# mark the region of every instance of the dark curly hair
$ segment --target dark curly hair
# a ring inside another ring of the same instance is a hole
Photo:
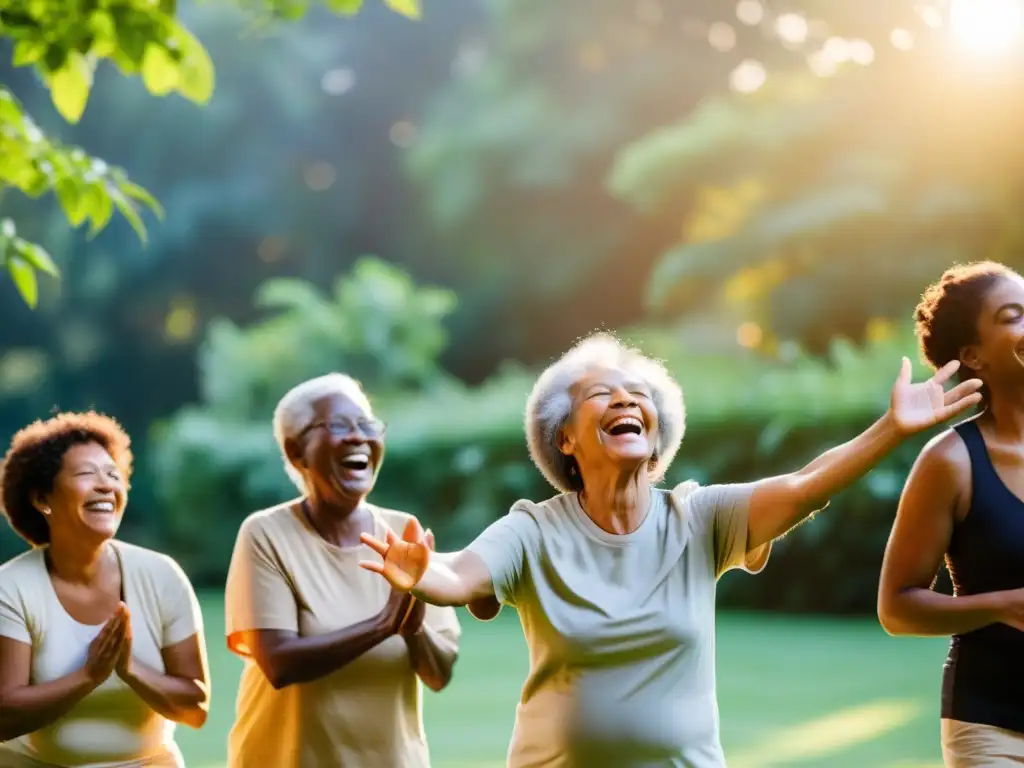
[[[50,493],[67,451],[75,445],[97,443],[110,454],[126,482],[130,479],[133,459],[129,437],[115,419],[92,411],[82,413],[62,413],[44,421],[37,421],[25,427],[15,434],[0,469],[0,495],[3,511],[14,531],[35,547],[49,543],[49,527],[44,516],[33,504],[33,497]]]
[[[916,332],[922,356],[928,364],[937,369],[958,358],[963,347],[977,342],[977,320],[988,292],[1001,280],[1015,274],[1007,267],[991,260],[950,267],[938,280],[926,289],[915,311]],[[968,378],[972,372],[963,371]]]

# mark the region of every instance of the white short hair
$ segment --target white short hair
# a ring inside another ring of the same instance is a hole
[[[338,373],[331,373],[301,382],[287,392],[278,403],[273,414],[273,433],[284,461],[284,469],[301,492],[307,492],[301,475],[292,464],[285,450],[286,439],[294,438],[316,420],[314,406],[317,401],[333,395],[342,395],[361,407],[368,413],[372,413],[372,408],[366,395],[359,382],[346,374]]]
[[[653,482],[660,482],[678,450],[685,430],[685,407],[681,388],[661,362],[645,356],[637,349],[626,346],[610,333],[597,333],[583,339],[543,372],[534,385],[526,405],[525,426],[530,457],[549,482],[562,493],[583,490],[582,480],[573,457],[563,454],[559,446],[561,433],[571,417],[573,408],[572,388],[590,370],[596,367],[618,367],[640,377],[650,389],[652,401],[658,414],[658,434],[648,473]]]

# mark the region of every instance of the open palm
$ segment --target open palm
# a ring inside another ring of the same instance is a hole
[[[901,372],[892,390],[891,399],[891,413],[899,430],[908,436],[941,423],[959,414],[981,401],[980,389],[983,383],[978,379],[969,379],[946,391],[944,385],[960,367],[959,361],[955,360],[942,367],[929,380],[913,384],[910,360],[904,356]]]
[[[432,536],[425,534],[417,520],[413,517],[406,525],[400,539],[389,527],[384,542],[364,532],[360,537],[362,542],[381,555],[383,561],[362,561],[358,564],[365,569],[382,575],[397,590],[408,592],[421,580],[429,565],[430,551],[432,547]]]

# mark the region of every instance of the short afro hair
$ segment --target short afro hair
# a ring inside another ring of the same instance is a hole
[[[75,445],[97,443],[110,454],[127,484],[130,479],[133,459],[129,437],[115,419],[92,411],[82,413],[62,413],[44,421],[37,421],[25,427],[15,434],[0,469],[0,495],[3,511],[14,531],[35,547],[49,543],[49,527],[44,515],[33,505],[33,497],[51,493],[66,452]]]
[[[938,280],[926,289],[915,311],[916,332],[924,360],[937,370],[958,357],[963,348],[977,342],[977,320],[988,292],[1001,280],[1013,276],[1015,272],[1003,265],[989,260],[950,267]]]

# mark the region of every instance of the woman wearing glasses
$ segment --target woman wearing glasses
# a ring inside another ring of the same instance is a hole
[[[226,631],[229,648],[245,660],[238,696],[236,719],[229,738],[230,768],[313,768],[342,765],[428,768],[429,756],[421,718],[421,682],[438,692],[448,684],[457,653],[460,628],[454,609],[424,605],[358,566],[371,551],[359,542],[362,533],[383,539],[388,530],[403,529],[413,517],[367,503],[384,455],[384,425],[374,417],[368,399],[357,382],[339,373],[303,382],[284,396],[274,412],[273,427],[288,472],[303,494],[301,498],[251,515],[242,525],[234,548],[226,589]]]

